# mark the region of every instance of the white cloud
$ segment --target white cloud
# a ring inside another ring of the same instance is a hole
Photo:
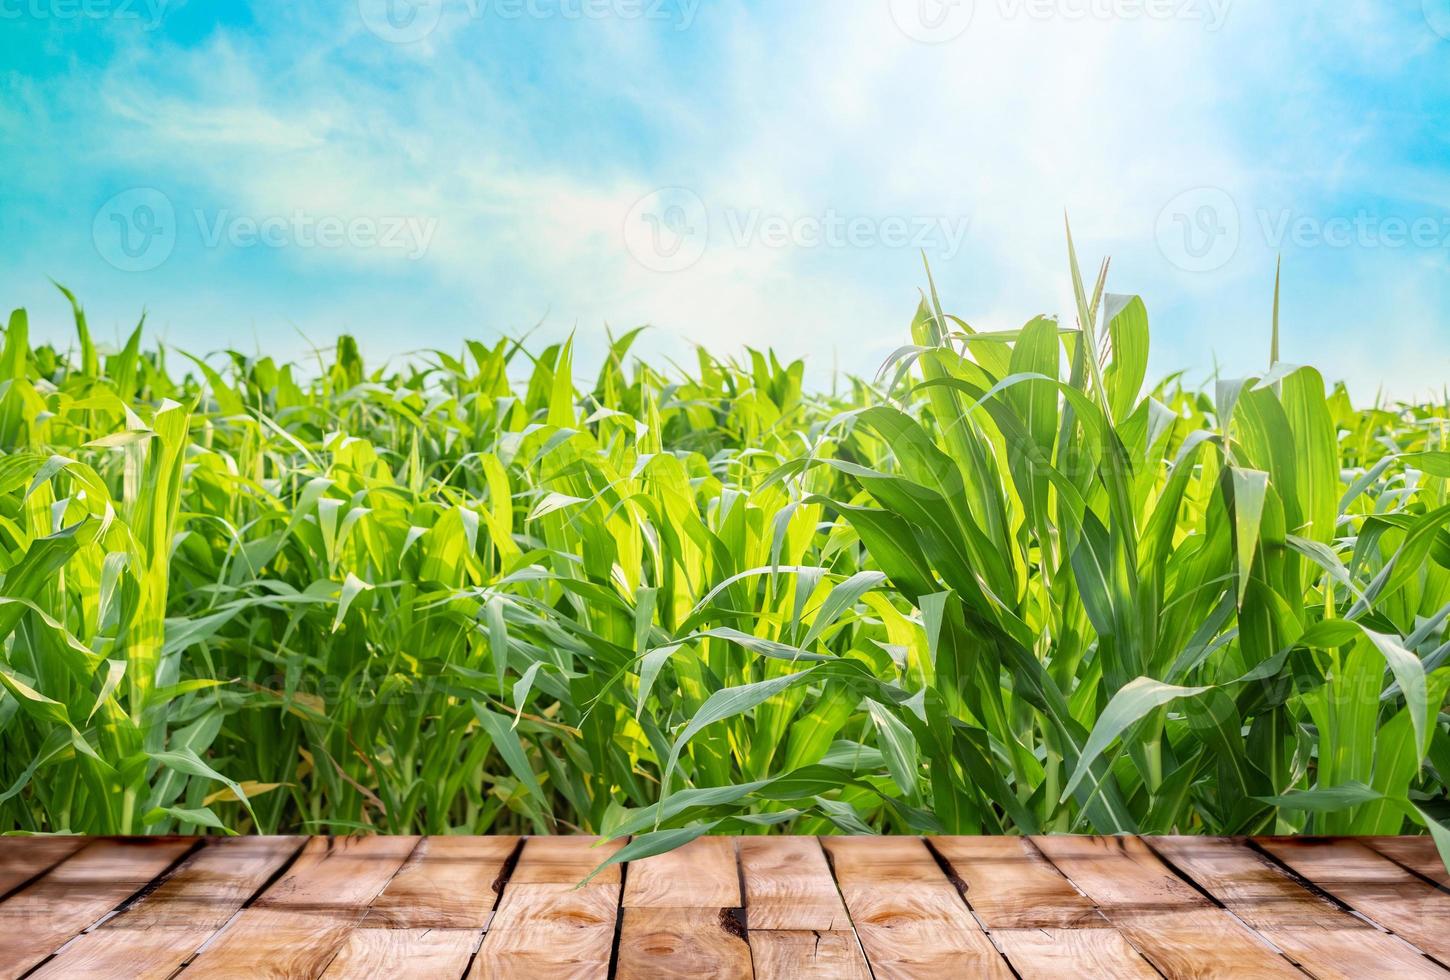
[[[1296,168],[1295,147],[1321,147],[1327,136],[1313,120],[1276,134],[1272,157],[1244,134],[1259,122],[1247,116],[1286,74],[1282,57],[1307,38],[1318,45],[1313,61],[1332,73],[1342,50],[1367,69],[1390,55],[1384,16],[1369,2],[1340,3],[1311,22],[1292,9],[1234,3],[1221,30],[1207,31],[1201,21],[1008,16],[1008,0],[979,0],[970,29],[949,45],[920,45],[898,31],[885,1],[761,8],[732,1],[707,6],[686,38],[639,24],[527,25],[530,30],[574,30],[535,65],[507,51],[508,32],[451,11],[424,43],[386,46],[363,32],[349,5],[337,23],[275,24],[261,41],[222,30],[197,49],[132,49],[103,78],[114,155],[136,169],[150,168],[241,214],[414,215],[438,220],[438,231],[421,263],[456,316],[400,335],[374,325],[381,343],[453,345],[459,333],[525,327],[547,311],[554,335],[575,327],[597,346],[602,324],[656,323],[666,349],[688,339],[727,351],[741,344],[774,345],[788,355],[819,354],[839,347],[844,367],[866,371],[903,338],[921,276],[912,251],[738,247],[718,235],[726,209],[800,219],[833,210],[845,216],[972,219],[966,252],[933,263],[949,305],[983,327],[1012,326],[1039,312],[1070,314],[1061,213],[1070,209],[1087,275],[1105,251],[1123,258],[1111,283],[1173,311],[1155,337],[1160,367],[1206,366],[1206,349],[1226,345],[1256,366],[1274,256],[1248,240],[1236,260],[1212,275],[1182,275],[1158,254],[1152,236],[1160,209],[1181,190],[1204,185],[1228,189],[1246,210],[1279,193]],[[717,235],[700,261],[681,273],[652,273],[629,256],[621,226],[633,203],[660,185],[690,186],[709,206]],[[1435,336],[1426,276],[1377,262],[1414,337]],[[1352,189],[1369,179],[1360,151],[1375,129],[1336,124],[1339,158],[1313,162],[1326,184]],[[589,152],[594,107],[641,122],[638,153]],[[299,266],[393,271],[405,258],[377,251],[289,254]],[[1335,369],[1392,376],[1414,353],[1374,344]],[[1405,167],[1401,186],[1425,200],[1443,199],[1444,175]],[[519,73],[520,64],[579,84],[562,102]],[[1324,81],[1302,66],[1287,81],[1311,104]],[[1209,345],[1201,333],[1219,306],[1236,314]],[[147,283],[163,290],[198,287],[155,277]],[[353,318],[367,321],[367,308],[340,302]]]

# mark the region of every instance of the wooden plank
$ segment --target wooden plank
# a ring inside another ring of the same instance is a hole
[[[420,844],[419,837],[316,837],[309,840],[295,863],[252,904],[254,908],[287,910],[293,912],[342,910],[364,912]]]
[[[0,897],[5,896],[70,856],[88,843],[87,838],[75,837],[49,836],[45,837],[0,837]]]
[[[70,980],[93,977],[162,980],[173,975],[184,962],[215,933],[200,929],[174,928],[149,928],[130,930],[98,929],[84,933],[65,946],[58,955],[27,976],[27,980]]]
[[[1276,838],[1259,841],[1259,845],[1306,880],[1443,963],[1450,964],[1450,895],[1365,845],[1351,839]]]
[[[717,909],[668,907],[664,908],[627,908],[622,911],[617,976],[621,980],[651,980],[655,978],[718,978],[722,980],[748,980],[753,976],[750,947],[746,944],[743,925],[729,910]]]
[[[1151,846],[1189,876],[1239,918],[1315,976],[1353,978],[1388,971],[1407,977],[1445,978],[1446,974],[1401,939],[1380,931],[1305,888],[1264,857],[1241,842],[1223,838],[1171,837],[1153,839]]]
[[[858,940],[853,931],[767,930],[750,929],[748,937],[756,980],[870,980],[871,976]]]
[[[780,929],[830,932],[850,929],[850,921],[820,843],[810,837],[744,837],[739,839],[740,867],[744,882],[747,923],[750,929]]]
[[[750,949],[744,938],[744,921],[735,840],[722,837],[701,837],[671,852],[629,864],[624,893],[618,959],[619,978],[679,977],[752,977]]]
[[[154,889],[67,946],[34,975],[38,978],[89,976],[123,976],[163,980],[184,963],[243,906],[303,845],[302,837],[241,837],[210,840]]]
[[[0,904],[0,973],[0,977],[15,977],[32,968],[148,884],[195,845],[194,839],[176,838],[96,839]]]
[[[624,842],[619,840],[606,842],[603,838],[590,836],[569,836],[565,837],[534,837],[527,840],[508,884],[535,884],[539,883],[576,885],[623,846]],[[621,872],[617,864],[606,869],[592,879],[592,883],[605,884],[620,884]]]
[[[1029,841],[1019,837],[931,837],[930,844],[949,865],[968,904],[1014,969],[1022,977],[1057,977],[1068,964],[1078,963],[1085,974],[1120,977],[1158,977],[1157,972],[1111,925],[1089,898],[1083,895]]]
[[[0,979],[35,969],[34,977],[211,975],[427,977],[471,972],[476,977],[606,977],[614,955],[620,977],[697,976],[867,980],[869,956],[877,977],[1004,976],[1007,963],[1022,977],[1137,976],[1301,976],[1294,964],[1317,977],[1450,977],[1450,893],[1428,879],[1444,874],[1429,838],[1271,839],[1258,843],[1272,858],[1242,840],[1191,838],[1041,838],[935,838],[931,842],[948,872],[917,838],[750,838],[737,842],[717,837],[601,875],[582,890],[574,886],[622,844],[596,848],[592,838],[536,838],[526,842],[495,913],[494,887],[518,843],[514,838],[343,839],[136,840],[0,839],[0,879],[22,883],[0,905]],[[302,854],[280,879],[246,905],[301,845]],[[743,901],[751,930],[728,912]]]
[[[490,923],[506,865],[521,843],[517,837],[481,837],[441,836],[424,838],[369,908],[360,926],[350,933],[324,976],[330,977],[385,976],[392,978],[425,978],[443,975],[463,976]]]
[[[1445,888],[1450,890],[1450,872],[1431,838],[1427,836],[1413,837],[1368,837],[1361,840],[1371,848]]]
[[[425,838],[368,909],[362,928],[423,929],[472,929],[480,933],[487,928],[502,885],[500,880],[506,864],[518,848],[518,837],[483,837],[439,836]]]
[[[102,924],[102,929],[192,926],[215,930],[221,928],[304,845],[306,839],[297,837],[260,836],[210,839],[154,889]]]
[[[604,978],[608,974],[620,901],[621,879],[618,866],[612,866],[581,888],[577,884],[600,863],[624,845],[617,840],[596,848],[599,838],[577,837],[573,838],[531,838],[526,841],[471,970],[470,977],[504,978],[547,977],[553,980]]]
[[[419,844],[416,837],[310,838],[292,867],[253,904],[243,910],[197,954],[184,973],[188,977],[280,977],[317,976],[323,972],[366,913],[369,905]]]
[[[1163,837],[1151,840],[1152,847],[1195,881],[1247,924],[1257,930],[1304,926],[1318,926],[1374,932],[1369,924],[1346,914],[1328,900],[1307,890],[1252,849],[1229,838]]]
[[[820,842],[812,838],[768,837],[747,837],[738,839],[741,873],[744,883],[748,937],[757,977],[869,977],[869,970]]]
[[[630,863],[623,899],[624,908],[688,908],[717,910],[743,907],[735,839],[726,837],[701,837],[673,851]]]
[[[968,903],[987,929],[1103,928],[1109,925],[1092,902],[1072,885],[1029,841],[1019,837],[934,837],[928,841],[954,871]]]
[[[827,837],[822,842],[832,860],[837,881],[875,978],[972,977],[1012,977],[1010,970],[921,839],[895,837]]]
[[[182,974],[189,978],[200,977],[221,979],[241,977],[279,978],[312,977],[320,976],[350,936],[363,911],[289,911],[273,908],[249,908],[240,912],[229,926],[201,948]]]
[[[1059,980],[1066,977],[1136,978],[1155,980],[1161,976],[1119,932],[1111,928],[1051,928],[1004,929],[991,931],[992,938],[1022,980]]]
[[[1202,978],[1299,977],[1303,975],[1268,944],[1226,911],[1214,905],[1162,863],[1140,839],[1131,837],[1053,837],[1031,838],[1046,857],[1100,908],[1109,921],[1165,976]]]
[[[443,976],[458,977],[463,975],[482,936],[478,929],[424,928],[360,928],[352,931],[324,974],[326,978],[386,977],[390,980],[429,980]]]
[[[547,977],[551,980],[591,980],[608,976],[621,886],[617,884],[591,884],[579,890],[572,884],[533,883],[507,887],[469,976],[479,978],[526,978]]]

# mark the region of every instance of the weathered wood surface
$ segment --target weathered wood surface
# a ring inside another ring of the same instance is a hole
[[[1374,849],[1356,840],[1312,838],[1300,839],[1279,838],[1263,841],[1262,849],[1298,874],[1384,929],[1394,933],[1443,963],[1450,964],[1450,892],[1416,875]]]
[[[579,883],[623,844],[603,844],[596,838],[539,837],[526,840],[514,870],[504,886],[499,905],[468,976],[476,978],[549,978],[553,980],[572,980],[607,976],[611,967],[621,895],[621,869],[613,865],[580,888]]]
[[[1187,977],[1300,977],[1304,975],[1270,943],[1163,863],[1142,839],[1130,837],[1041,837],[1032,841],[1055,866],[1093,901],[1118,931],[1164,975]]]
[[[818,977],[869,978],[865,957],[820,842],[814,838],[758,837],[739,841],[741,876],[745,884],[746,922],[755,973],[760,978],[807,978]]]
[[[1159,974],[1113,926],[1093,902],[1084,895],[1026,839],[1010,837],[944,837],[932,839],[931,847],[942,857],[964,897],[1007,960],[1021,977],[1055,977],[1078,974],[1120,978],[1155,978]]]
[[[1450,878],[1428,838],[1282,839],[1041,837],[1037,838],[701,838],[672,853],[594,871],[624,844],[594,838],[0,838],[0,979],[89,977],[482,978],[757,978],[775,980],[996,977],[1450,977]]]

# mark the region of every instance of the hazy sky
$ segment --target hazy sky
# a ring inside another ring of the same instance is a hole
[[[153,338],[200,353],[229,347],[292,356],[351,331],[371,359],[532,328],[551,338],[576,330],[587,359],[611,328],[653,324],[646,349],[683,357],[695,341],[726,354],[748,344],[806,356],[816,378],[839,366],[867,373],[906,338],[927,252],[947,307],[978,328],[1011,328],[1042,312],[1070,315],[1062,213],[1069,211],[1085,266],[1112,255],[1110,290],[1142,294],[1153,322],[1156,371],[1261,371],[1267,356],[1274,260],[1284,257],[1284,359],[1315,363],[1366,399],[1381,385],[1398,396],[1430,392],[1450,379],[1450,0],[567,0],[349,0],[316,4],[130,0],[0,0],[0,305],[28,307],[36,336],[67,342],[69,313],[47,276],[74,289],[102,337],[124,337],[144,307]]]

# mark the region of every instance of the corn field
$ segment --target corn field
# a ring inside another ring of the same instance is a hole
[[[655,853],[704,833],[1434,833],[1445,851],[1450,826],[1450,403],[1359,407],[1312,369],[1279,361],[1277,316],[1265,318],[1265,372],[1196,391],[1175,378],[1149,386],[1146,305],[1080,276],[1075,255],[1069,268],[1078,307],[1063,323],[1041,316],[1010,332],[980,332],[944,311],[932,286],[880,375],[810,391],[801,364],[756,351],[664,369],[629,356],[637,331],[613,339],[596,378],[578,381],[571,342],[534,351],[510,339],[371,370],[348,336],[305,366],[227,352],[202,358],[147,346],[141,326],[118,351],[98,348],[73,296],[74,342],[33,345],[25,311],[10,315],[0,365],[0,828],[12,833],[594,833],[636,836],[619,860]]]

